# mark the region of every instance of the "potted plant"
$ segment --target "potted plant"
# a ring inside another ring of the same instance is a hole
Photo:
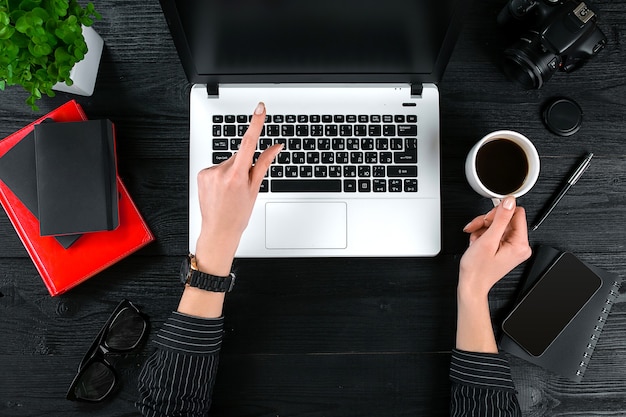
[[[55,94],[53,88],[62,89],[66,86],[72,86],[75,82],[71,73],[77,63],[83,60],[89,49],[82,29],[93,31],[90,27],[93,23],[93,19],[101,19],[100,14],[96,12],[91,2],[84,9],[74,0],[0,0],[0,90],[12,85],[21,85],[30,95],[25,102],[34,110],[38,110],[35,102],[45,94],[52,98]],[[94,35],[100,40],[97,55],[96,74],[102,50],[102,41],[98,34]],[[85,95],[90,95],[93,90],[91,85],[91,91],[81,91]]]

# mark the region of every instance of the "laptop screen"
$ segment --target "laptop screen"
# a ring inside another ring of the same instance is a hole
[[[459,7],[467,1],[459,0],[321,0],[310,1],[288,0],[160,0],[189,81],[196,83],[223,82],[366,82],[383,81],[406,82],[437,82],[442,74],[458,34]]]

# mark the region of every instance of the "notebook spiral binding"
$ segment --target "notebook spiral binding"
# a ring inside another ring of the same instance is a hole
[[[598,318],[598,323],[594,327],[594,332],[590,337],[590,341],[587,345],[582,360],[579,364],[579,368],[576,372],[576,375],[581,376],[584,374],[584,370],[587,366],[594,350],[602,330],[612,306],[619,294],[620,283],[616,281],[613,283],[613,287],[610,291],[605,303],[605,307],[602,308],[601,314]]]

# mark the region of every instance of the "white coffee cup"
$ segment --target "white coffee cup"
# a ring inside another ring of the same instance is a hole
[[[535,184],[538,178],[540,170],[540,160],[536,148],[528,138],[518,132],[507,130],[500,130],[487,134],[472,147],[466,159],[465,168],[466,177],[471,187],[479,194],[492,200],[497,206],[504,197],[511,195],[517,198],[527,193]],[[523,152],[527,164],[525,170],[519,150]],[[503,139],[506,143],[491,144],[487,144]],[[505,146],[512,152],[506,152],[498,146]],[[516,145],[511,146],[510,142]]]

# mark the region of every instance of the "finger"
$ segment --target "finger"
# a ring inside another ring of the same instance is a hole
[[[526,245],[528,245],[528,228],[526,214],[524,208],[520,207],[517,207],[510,222],[509,227],[506,234],[506,240],[511,243]]]
[[[266,111],[264,103],[260,102],[256,107],[249,126],[242,139],[242,141],[236,156],[236,165],[245,167],[246,170],[250,168],[261,132],[265,121]]]
[[[516,202],[514,197],[508,196],[497,206],[495,212],[493,220],[487,231],[484,233],[495,241],[499,242],[507,229],[515,212]]]
[[[251,170],[251,181],[255,186],[261,183],[263,179],[271,164],[283,148],[283,144],[276,144],[263,151],[257,160],[256,164]]]
[[[475,217],[474,219],[463,228],[463,231],[467,233],[471,233],[484,227],[489,227],[492,223],[495,212],[495,208],[494,208],[486,214]]]

